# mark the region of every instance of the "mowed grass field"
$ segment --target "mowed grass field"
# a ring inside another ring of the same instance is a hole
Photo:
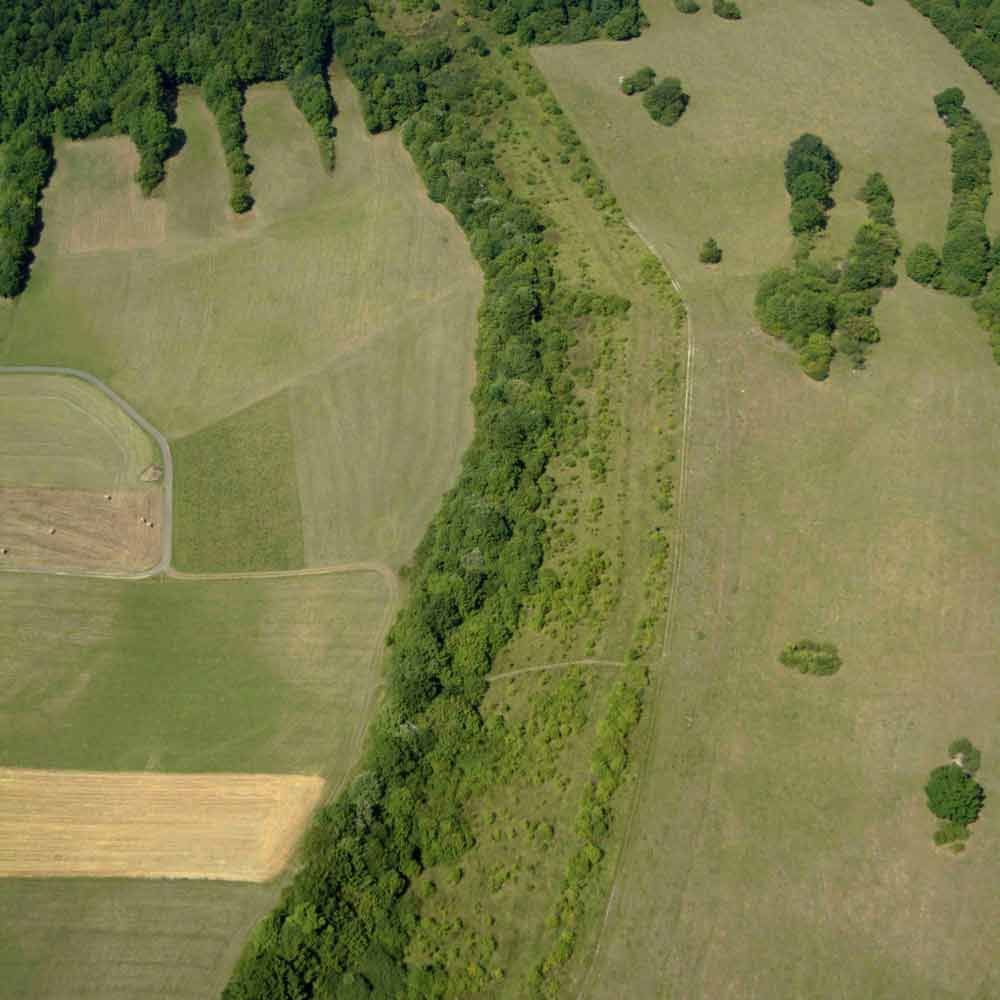
[[[227,209],[227,174],[214,122],[196,90],[183,89],[177,119],[187,138],[183,150],[168,163],[167,179],[151,201],[138,200],[132,177],[134,150],[121,138],[57,143],[57,169],[43,203],[44,229],[29,289],[13,304],[0,305],[0,363],[65,364],[94,372],[122,395],[177,444],[177,565],[188,570],[283,568],[366,559],[405,563],[455,471],[470,434],[473,349],[481,280],[459,228],[444,209],[430,202],[397,134],[369,137],[364,131],[357,94],[343,78],[335,78],[339,157],[333,174],[323,171],[311,131],[282,84],[250,88],[245,113],[256,203],[249,216],[236,218]],[[233,424],[255,424],[259,438],[241,442],[243,453],[233,460]]]
[[[377,664],[388,597],[383,579],[375,573],[357,572],[286,579],[130,582],[2,576],[0,580],[0,759],[7,766],[93,770],[226,771],[322,774],[336,783],[350,767],[367,703],[378,680]]]
[[[272,884],[96,879],[3,879],[0,884],[0,995],[7,1000],[108,1000],[112,998],[171,998],[217,998],[249,933],[261,914],[274,904],[279,890]]]
[[[79,378],[42,374],[0,374],[0,486],[38,486],[106,490],[119,487],[139,487],[141,474],[150,464],[161,462],[159,451],[150,437],[104,394]]]
[[[1000,375],[968,303],[922,290],[903,277],[875,313],[884,336],[861,375],[838,363],[826,384],[803,377],[792,352],[751,329],[755,283],[762,270],[792,258],[781,164],[789,142],[805,130],[820,134],[845,164],[824,255],[841,251],[864,214],[852,197],[866,174],[881,169],[895,193],[901,238],[941,243],[950,195],[949,148],[931,103],[934,92],[958,84],[1000,150],[1000,100],[905,0],[880,0],[876,7],[824,0],[742,1],[743,21],[680,15],[667,0],[644,4],[653,24],[640,40],[538,49],[533,55],[631,218],[674,269],[692,310],[694,345],[685,544],[674,629],[651,696],[652,736],[599,947],[576,972],[583,996],[978,998],[1000,996],[994,928],[1000,924],[1000,821],[988,804],[964,855],[956,858],[933,847],[922,785],[954,736],[966,735],[983,748],[982,784],[999,788],[1000,510]],[[618,77],[644,64],[682,79],[693,100],[679,126],[664,130],[618,90]],[[845,665],[833,679],[802,678],[776,663],[782,644],[805,635],[837,642]],[[696,249],[712,234],[726,253],[718,270],[699,266]],[[991,232],[1000,221],[995,203],[988,216]]]

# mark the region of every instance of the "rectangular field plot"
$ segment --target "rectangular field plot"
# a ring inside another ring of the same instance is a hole
[[[373,572],[355,572],[289,579],[137,582],[0,575],[0,761],[7,766],[53,769],[125,771],[319,773],[336,783],[351,766],[376,684],[387,601],[385,582]]]
[[[266,881],[280,874],[325,786],[322,778],[298,775],[107,773],[0,768],[0,877],[72,876],[219,879],[234,881]]]
[[[158,490],[139,489],[117,490],[111,494],[97,491],[43,488],[14,488],[0,486],[0,569],[96,570],[118,572],[136,572],[154,567],[160,558],[162,535],[162,493]]]
[[[139,488],[145,471],[161,460],[155,444],[137,424],[100,390],[75,377],[51,374],[0,374],[0,485],[61,487],[101,490],[130,486]]]
[[[0,998],[10,1000],[217,1000],[240,948],[256,921],[274,904],[279,888],[273,883],[229,883],[213,881],[118,879],[0,879]]]

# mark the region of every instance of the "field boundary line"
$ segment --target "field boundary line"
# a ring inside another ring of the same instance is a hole
[[[79,379],[98,389],[154,440],[160,451],[163,464],[163,505],[160,560],[150,569],[131,573],[93,570],[19,569],[3,570],[3,572],[114,579],[138,580],[150,578],[169,571],[172,558],[173,498],[173,459],[169,444],[165,436],[130,404],[101,380],[89,372],[69,367],[36,365],[8,366],[0,366],[0,375],[29,374],[57,375]]]
[[[495,681],[533,673],[557,670],[579,665],[584,666],[619,667],[626,666],[625,661],[596,659],[578,659],[525,667],[490,675],[486,680],[491,683]]]
[[[635,223],[626,217],[626,223],[661,264],[675,291],[681,298],[685,309],[687,333],[687,346],[685,368],[685,382],[676,505],[676,536],[672,554],[670,582],[668,586],[668,603],[659,660],[661,667],[654,676],[648,704],[649,720],[643,743],[637,755],[636,783],[631,805],[627,812],[621,841],[614,867],[606,906],[591,957],[582,978],[576,1000],[582,1000],[588,990],[614,906],[627,847],[630,843],[640,806],[642,784],[648,769],[656,729],[657,707],[664,680],[663,666],[674,631],[676,602],[685,546],[687,523],[688,462],[691,418],[693,407],[695,341],[692,311],[688,302],[684,300],[682,288],[657,249],[645,236]]]

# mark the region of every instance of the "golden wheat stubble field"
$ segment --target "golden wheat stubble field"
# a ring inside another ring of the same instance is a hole
[[[300,775],[218,774],[164,774],[148,772],[93,772],[0,768],[0,877],[78,876],[207,879],[264,882],[278,875],[290,857],[295,844],[326,786],[321,777]]]

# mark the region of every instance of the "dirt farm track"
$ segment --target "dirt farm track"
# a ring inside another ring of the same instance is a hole
[[[286,863],[315,806],[321,801],[325,784],[320,777],[300,775],[112,773],[0,768],[0,877],[74,876],[209,879],[261,882],[274,878]]]

